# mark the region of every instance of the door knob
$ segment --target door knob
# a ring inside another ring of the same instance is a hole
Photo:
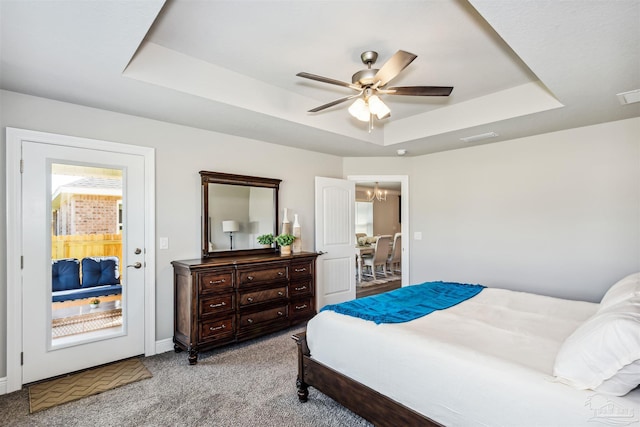
[[[127,267],[132,267],[138,269],[140,269],[142,267],[142,263],[141,262],[137,262],[132,265],[128,265]]]

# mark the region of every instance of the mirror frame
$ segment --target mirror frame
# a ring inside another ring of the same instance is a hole
[[[201,239],[201,250],[202,258],[207,258],[224,257],[265,253],[274,253],[278,250],[274,247],[268,248],[246,249],[209,251],[208,239],[209,233],[209,221],[207,220],[209,216],[209,188],[208,184],[212,183],[217,184],[225,184],[243,186],[269,188],[274,189],[274,214],[273,235],[277,236],[278,218],[278,199],[279,187],[281,180],[277,179],[258,177],[206,171],[200,171],[201,181],[201,202],[202,204],[201,225],[202,234]]]

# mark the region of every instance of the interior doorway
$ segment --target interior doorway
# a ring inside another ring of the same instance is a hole
[[[387,235],[391,236],[390,251],[392,250],[394,238],[401,237],[400,246],[401,252],[400,261],[388,279],[392,280],[399,275],[401,282],[401,286],[407,286],[409,282],[409,246],[408,242],[409,230],[409,214],[408,203],[409,184],[407,175],[351,175],[346,178],[356,184],[356,204],[361,206],[356,206],[356,232],[364,233],[370,238],[370,242],[365,241],[365,248],[356,250],[356,254],[367,252],[366,245],[373,243],[374,236]],[[357,259],[358,269],[362,268],[361,261]],[[359,270],[358,279],[362,277]],[[361,214],[359,219],[357,213]]]

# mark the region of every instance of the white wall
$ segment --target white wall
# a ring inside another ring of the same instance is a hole
[[[156,151],[156,239],[161,236],[169,238],[169,250],[156,250],[156,314],[156,340],[170,339],[173,334],[173,321],[172,260],[198,258],[200,253],[200,170],[206,170],[282,179],[280,195],[280,206],[289,208],[290,218],[297,212],[301,224],[303,250],[314,250],[314,176],[340,177],[342,173],[342,158],[162,122],[28,96],[0,90],[0,125],[1,131],[0,164],[6,164],[5,127],[13,127],[153,147]],[[0,377],[5,375],[6,357],[6,235],[4,225],[0,230],[0,275],[3,279],[0,289]],[[6,177],[4,171],[0,176],[0,223],[6,224]]]
[[[408,173],[410,192],[410,283],[432,280],[445,280],[477,283],[562,297],[598,301],[609,286],[624,275],[640,270],[640,118],[626,120],[418,157],[387,161],[385,174]],[[345,159],[344,175],[361,174],[365,164],[370,174],[378,165],[371,159]],[[415,231],[422,232],[422,241],[413,240]],[[410,165],[402,170],[404,160],[410,160]]]

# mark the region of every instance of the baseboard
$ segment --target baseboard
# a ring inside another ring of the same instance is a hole
[[[7,393],[7,379],[6,377],[2,377],[1,379],[0,377],[0,395],[8,394]]]
[[[156,354],[158,354],[174,350],[174,345],[172,337],[167,339],[161,340],[160,341],[156,341]]]

